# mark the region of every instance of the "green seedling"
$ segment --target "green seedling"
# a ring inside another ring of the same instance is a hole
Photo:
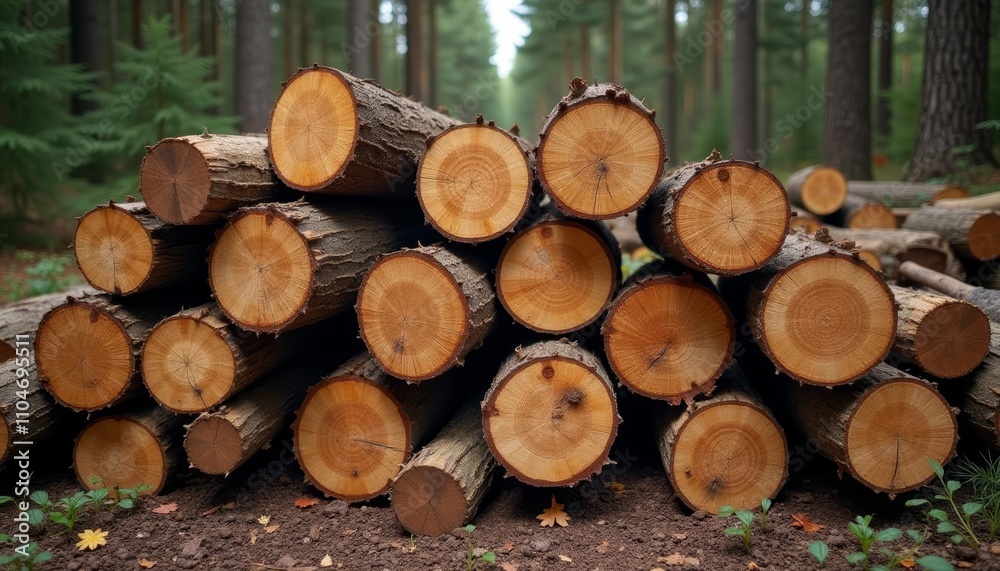
[[[857,516],[854,522],[848,523],[848,531],[858,539],[860,546],[860,551],[851,553],[846,556],[847,561],[853,565],[861,564],[863,570],[868,571],[870,566],[871,549],[876,542],[890,542],[902,537],[902,532],[896,528],[889,528],[879,531],[874,530],[870,525],[872,516]]]
[[[739,537],[742,541],[745,552],[749,554],[750,550],[752,530],[752,526],[754,518],[753,512],[748,510],[736,510],[731,506],[723,506],[719,509],[718,516],[723,518],[727,518],[735,515],[739,521],[741,525],[725,528],[725,534],[727,535]]]
[[[824,567],[829,554],[829,549],[827,544],[824,541],[818,540],[810,543],[808,547],[809,553],[817,560],[818,566],[820,568]]]
[[[468,524],[463,529],[467,534],[467,552],[466,557],[467,571],[474,571],[476,562],[481,561],[490,564],[496,563],[496,556],[494,552],[489,551],[478,557],[475,557],[473,553],[472,540],[472,535],[476,529],[476,525]]]
[[[93,502],[87,495],[81,491],[60,500],[55,505],[53,510],[49,512],[49,519],[52,521],[65,527],[68,533],[72,533],[76,525],[82,518],[82,512],[85,507]],[[65,511],[56,511],[60,509]]]
[[[974,501],[983,505],[983,509],[979,512],[978,516],[986,525],[991,540],[996,539],[1000,534],[1000,457],[994,459],[991,454],[983,454],[982,463],[975,463],[965,460],[958,465],[958,476],[963,482],[971,487]]]
[[[51,560],[53,556],[51,552],[46,551],[38,552],[38,544],[35,542],[30,542],[23,550],[27,555],[16,552],[0,555],[0,567],[10,569],[16,569],[19,571],[32,571],[42,564]],[[4,534],[0,534],[0,543],[5,549],[13,546],[14,542],[11,536]]]
[[[968,502],[959,506],[955,500],[955,494],[961,487],[961,483],[955,480],[945,480],[943,467],[933,459],[929,459],[933,470],[938,480],[944,487],[931,487],[935,492],[934,499],[947,502],[955,518],[954,522],[946,511],[934,508],[925,512],[928,518],[937,522],[936,532],[940,533],[949,534],[951,541],[956,544],[966,542],[970,547],[979,550],[980,542],[973,529],[972,518],[983,509],[983,504],[978,502]],[[906,507],[914,507],[931,506],[930,502],[925,499],[911,499],[906,502]]]
[[[136,486],[131,488],[124,488],[116,487],[115,490],[118,500],[114,505],[115,508],[132,509],[138,505],[141,494],[151,489],[152,485],[142,484],[136,484]]]
[[[763,498],[761,501],[761,513],[759,517],[760,525],[762,531],[766,531],[767,521],[767,517],[772,504],[771,500],[767,498]]]

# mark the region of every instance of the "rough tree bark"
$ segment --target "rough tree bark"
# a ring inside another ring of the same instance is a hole
[[[369,14],[370,0],[348,0],[348,6],[349,16],[347,21],[348,29],[346,40],[346,51],[348,58],[348,71],[353,75],[364,78],[372,77],[371,52],[368,48],[370,42],[377,42],[382,40],[378,36],[370,37],[367,32],[369,21]]]
[[[271,42],[262,40],[270,37],[271,14],[270,10],[271,4],[268,0],[245,0],[239,3],[236,13],[235,112],[240,117],[239,128],[242,132],[263,132],[267,126],[271,103]]]
[[[757,120],[756,37],[756,0],[744,0],[735,4],[735,35],[733,43],[733,78],[732,123],[730,138],[730,147],[736,158],[750,160],[755,158],[754,151],[757,147]],[[719,37],[712,44],[721,44],[723,38]],[[721,5],[721,0],[714,2]]]
[[[70,54],[72,63],[80,65],[85,72],[95,74],[100,71],[101,55],[100,24],[100,3],[96,0],[74,0],[70,3]],[[95,107],[95,102],[85,99],[78,93],[72,97],[72,111],[74,115],[81,115]]]
[[[892,88],[892,61],[894,29],[893,12],[893,0],[880,0],[878,67],[878,91],[875,116],[876,120],[876,132],[883,137],[888,137],[891,129],[891,109],[887,91]]]
[[[872,0],[839,0],[830,4],[829,15],[829,49],[826,90],[830,94],[825,105],[824,139],[823,162],[840,170],[848,180],[871,180],[871,44]]]

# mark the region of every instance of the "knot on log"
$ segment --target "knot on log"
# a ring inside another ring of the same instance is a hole
[[[573,97],[579,97],[586,91],[587,87],[586,80],[580,77],[576,77],[571,81],[569,85],[570,89],[570,95]]]

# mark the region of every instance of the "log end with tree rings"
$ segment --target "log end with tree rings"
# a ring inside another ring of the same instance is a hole
[[[192,315],[181,315],[166,319],[152,330],[143,346],[141,362],[143,381],[154,398],[166,408],[177,413],[195,413],[213,408],[232,392],[236,369],[236,358],[231,347],[216,328],[210,326]]]
[[[76,259],[82,273],[89,283],[102,291],[126,295],[139,290],[149,277],[154,263],[154,246],[150,234],[132,214],[111,204],[99,207],[88,212],[81,217],[74,235],[73,246]]]
[[[73,451],[73,467],[79,481],[85,488],[134,488],[138,485],[150,486],[142,493],[155,495],[162,489],[167,479],[169,466],[167,456],[160,439],[144,424],[128,417],[111,416],[98,419],[90,423],[79,435]]]
[[[968,232],[968,249],[975,258],[981,260],[992,260],[1000,256],[1000,214],[989,212],[975,220]]]
[[[156,217],[168,223],[179,225],[190,223],[203,213],[205,205],[209,200],[211,189],[210,167],[205,157],[191,142],[180,138],[168,138],[151,147],[142,163],[140,171],[140,186],[143,198],[147,206]]]
[[[819,216],[824,216],[832,213],[841,208],[847,195],[848,187],[846,179],[838,169],[826,166],[819,166],[811,169],[808,174],[801,183],[798,192],[799,200],[808,211]]]
[[[917,364],[930,374],[943,378],[954,378],[967,374],[982,362],[989,350],[990,338],[990,321],[981,310],[966,302],[955,301],[943,304],[933,309],[922,319],[917,327],[913,342]]]
[[[881,203],[875,201],[871,201],[861,205],[854,210],[846,221],[846,227],[853,229],[893,229],[899,227],[895,214],[888,208]]]
[[[215,475],[226,475],[239,466],[243,456],[243,440],[237,429],[223,417],[212,415],[202,415],[191,422],[184,440],[184,448],[191,464],[203,473]]]

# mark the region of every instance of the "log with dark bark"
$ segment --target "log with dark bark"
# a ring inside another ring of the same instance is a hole
[[[842,207],[847,195],[847,182],[842,173],[835,168],[821,165],[814,165],[797,171],[790,176],[785,187],[788,193],[791,204],[806,209],[809,213],[819,216],[824,216],[834,213]]]
[[[806,434],[823,455],[835,461],[840,468],[871,489],[891,496],[921,487],[935,477],[929,458],[943,465],[954,457],[957,440],[957,432],[955,412],[932,384],[908,375],[886,364],[880,365],[851,385],[831,389],[804,385],[797,387],[789,383],[794,411]]]
[[[1000,257],[1000,214],[989,210],[972,210],[926,206],[915,211],[909,215],[903,225],[904,229],[929,231],[938,233],[948,242],[957,253],[979,260],[990,260]]]
[[[955,298],[966,301],[974,305],[984,312],[991,321],[1000,322],[1000,291],[975,286],[959,281],[952,277],[921,266],[913,262],[904,262],[900,267],[900,275],[907,279]]]
[[[325,205],[301,202],[275,203],[241,209],[232,217],[211,248],[209,259],[209,276],[212,290],[219,305],[233,323],[248,331],[277,333],[319,321],[348,309],[353,305],[364,274],[370,269],[378,256],[416,243],[422,228],[419,222],[402,213],[373,204],[354,201]]]
[[[79,286],[61,292],[23,299],[0,307],[0,363],[16,356],[17,341],[32,345],[40,321],[45,314],[54,307],[66,302],[67,297],[79,297],[98,293],[90,288]]]
[[[31,447],[39,447],[65,426],[60,424],[62,410],[55,404],[37,380],[36,369],[27,356],[0,362],[0,413],[2,417],[0,424],[0,466],[7,461],[15,447],[15,442],[30,442]]]
[[[897,229],[846,229],[835,227],[828,227],[829,235],[835,240],[842,241],[851,240],[860,248],[877,253],[883,263],[883,273],[888,278],[895,278],[898,270],[898,265],[905,261],[914,261],[924,266],[949,275],[961,280],[965,279],[966,273],[960,260],[954,255],[948,242],[935,232]]]
[[[644,243],[651,249],[664,256],[669,256],[698,271],[723,275],[736,275],[760,267],[777,253],[787,232],[790,209],[787,196],[780,182],[768,171],[755,163],[722,159],[717,152],[704,161],[685,165],[675,170],[658,184],[653,195],[638,213],[637,226]]]
[[[654,120],[655,114],[621,86],[609,83],[587,86],[585,79],[575,78],[570,85],[570,91],[550,113],[540,133],[540,141],[536,152],[538,176],[542,186],[558,208],[568,215],[589,219],[611,219],[635,210],[647,199],[662,176],[666,158],[662,136]]]
[[[728,505],[738,509],[753,510],[763,498],[773,499],[781,489],[788,475],[788,446],[782,429],[751,386],[740,367],[734,364],[727,369],[711,397],[698,398],[688,407],[663,407],[657,416],[655,436],[662,461],[671,485],[681,500],[693,510],[717,513],[720,507]]]
[[[104,292],[126,295],[202,279],[207,275],[205,259],[210,244],[214,237],[214,228],[209,226],[173,226],[162,221],[153,215],[143,202],[130,202],[116,205],[113,200],[108,205],[95,207],[80,218],[72,241],[76,260],[83,275],[92,286]]]
[[[898,306],[898,325],[893,352],[932,375],[941,378],[954,378],[967,374],[982,362],[988,352],[990,343],[990,321],[982,311],[973,305],[947,296],[893,286],[892,291]]]
[[[919,207],[925,204],[933,204],[942,199],[965,198],[969,196],[968,190],[963,187],[955,185],[892,181],[858,181],[852,180],[847,183],[848,193],[880,202],[888,208],[910,208]]]
[[[494,239],[511,230],[524,214],[530,202],[535,185],[534,168],[528,142],[490,122],[484,123],[480,115],[475,124],[455,126],[430,139],[417,171],[416,191],[422,210],[432,226],[448,239],[461,242],[476,243]]]
[[[386,493],[395,477],[417,447],[427,441],[445,424],[464,397],[463,376],[457,371],[428,383],[408,384],[390,377],[366,351],[351,359],[328,377],[311,388],[298,412],[293,426],[296,457],[309,482],[326,495],[350,502],[371,499]]]
[[[410,382],[418,382],[433,378],[459,364],[468,353],[481,345],[493,328],[497,310],[496,297],[489,277],[490,269],[488,265],[474,257],[471,252],[438,245],[404,250],[383,257],[376,262],[365,277],[359,290],[356,308],[361,336],[372,356],[387,373]]]
[[[141,493],[155,495],[159,493],[172,475],[184,467],[180,433],[184,418],[173,414],[157,406],[153,406],[132,412],[101,417],[89,423],[80,434],[76,441],[73,452],[73,467],[79,483],[86,489],[148,487]]]
[[[497,463],[491,454],[485,439],[479,398],[471,398],[465,403],[441,432],[404,466],[394,481],[391,492],[391,503],[398,520],[406,530],[414,534],[433,537],[445,534],[470,522],[494,480]]]
[[[493,456],[512,475],[522,482],[535,486],[570,486],[599,472],[605,464],[619,424],[614,388],[602,364],[594,355],[565,340],[540,342],[516,350],[501,365],[482,404],[484,434]]]
[[[825,218],[825,221],[836,226],[853,229],[894,229],[898,227],[897,219],[891,210],[878,201],[861,197],[853,194],[848,194],[842,208],[835,213]]]
[[[220,223],[228,213],[237,208],[260,202],[277,199],[281,190],[267,155],[267,139],[262,135],[211,135],[206,134],[164,139],[149,149],[140,169],[140,190],[147,206],[155,216],[166,222],[177,225],[198,225]]]
[[[674,269],[656,272],[628,282],[612,305],[602,327],[605,352],[612,370],[620,381],[636,393],[652,398],[666,400],[674,404],[693,399],[698,394],[711,392],[715,382],[731,362],[735,343],[735,333],[733,319],[725,303],[712,288],[697,283],[692,277]]]
[[[413,179],[418,161],[424,152],[427,139],[460,122],[367,80],[358,78],[338,70],[314,64],[311,68],[299,69],[284,85],[271,113],[268,131],[270,156],[278,177],[290,187],[307,192],[354,195],[387,194],[395,190],[403,191],[401,182]]]

